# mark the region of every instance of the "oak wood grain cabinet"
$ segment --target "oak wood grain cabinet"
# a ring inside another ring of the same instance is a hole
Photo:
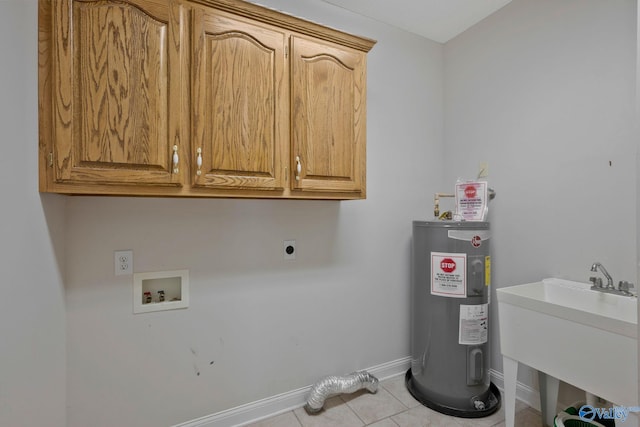
[[[355,197],[365,195],[365,129],[366,113],[365,108],[366,62],[365,53],[305,37],[292,37],[292,75],[291,79],[292,103],[292,148],[291,153],[294,171],[293,189],[305,191],[326,191],[353,192]]]
[[[193,78],[192,105],[193,131],[191,152],[195,155],[192,185],[196,188],[225,189],[284,190],[286,178],[288,130],[288,70],[286,66],[285,51],[287,40],[286,32],[277,28],[213,9],[195,7],[193,15],[193,51],[192,64]]]
[[[74,193],[108,193],[112,190],[119,193],[144,194],[156,187],[180,187],[184,181],[180,160],[186,152],[188,122],[183,104],[187,98],[185,13],[184,6],[174,1],[132,0],[124,2],[53,0],[40,2],[40,142],[41,146],[40,175],[41,190]],[[179,161],[174,166],[174,156]]]
[[[366,196],[366,55],[376,42],[239,0],[39,0],[39,61],[40,191],[70,194],[153,196],[356,199]]]

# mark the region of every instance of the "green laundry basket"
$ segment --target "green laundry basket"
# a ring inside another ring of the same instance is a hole
[[[577,402],[555,416],[554,421],[554,427],[615,427],[615,420],[585,420],[579,417],[579,409],[586,403],[582,402]]]

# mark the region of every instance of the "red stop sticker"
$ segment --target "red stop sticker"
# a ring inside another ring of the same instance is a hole
[[[466,187],[465,186],[464,192],[466,197],[471,198],[472,198],[476,197],[476,193],[477,194],[475,186],[470,185]]]
[[[449,273],[453,272],[456,268],[456,264],[454,260],[450,258],[444,258],[440,263],[440,267],[444,272]]]

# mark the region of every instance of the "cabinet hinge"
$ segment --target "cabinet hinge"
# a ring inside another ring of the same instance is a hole
[[[48,159],[49,167],[53,167],[53,152],[50,152],[48,156]]]
[[[288,58],[288,46],[285,46],[285,59]]]

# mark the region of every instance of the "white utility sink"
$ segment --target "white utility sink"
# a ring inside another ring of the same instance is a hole
[[[637,298],[590,290],[590,284],[559,279],[546,279],[538,282],[497,289],[499,317],[500,343],[504,362],[506,427],[512,427],[514,418],[515,391],[518,361],[538,370],[540,374],[541,405],[545,422],[552,426],[556,408],[558,380],[561,380],[616,404],[630,407],[638,405],[637,343]]]

